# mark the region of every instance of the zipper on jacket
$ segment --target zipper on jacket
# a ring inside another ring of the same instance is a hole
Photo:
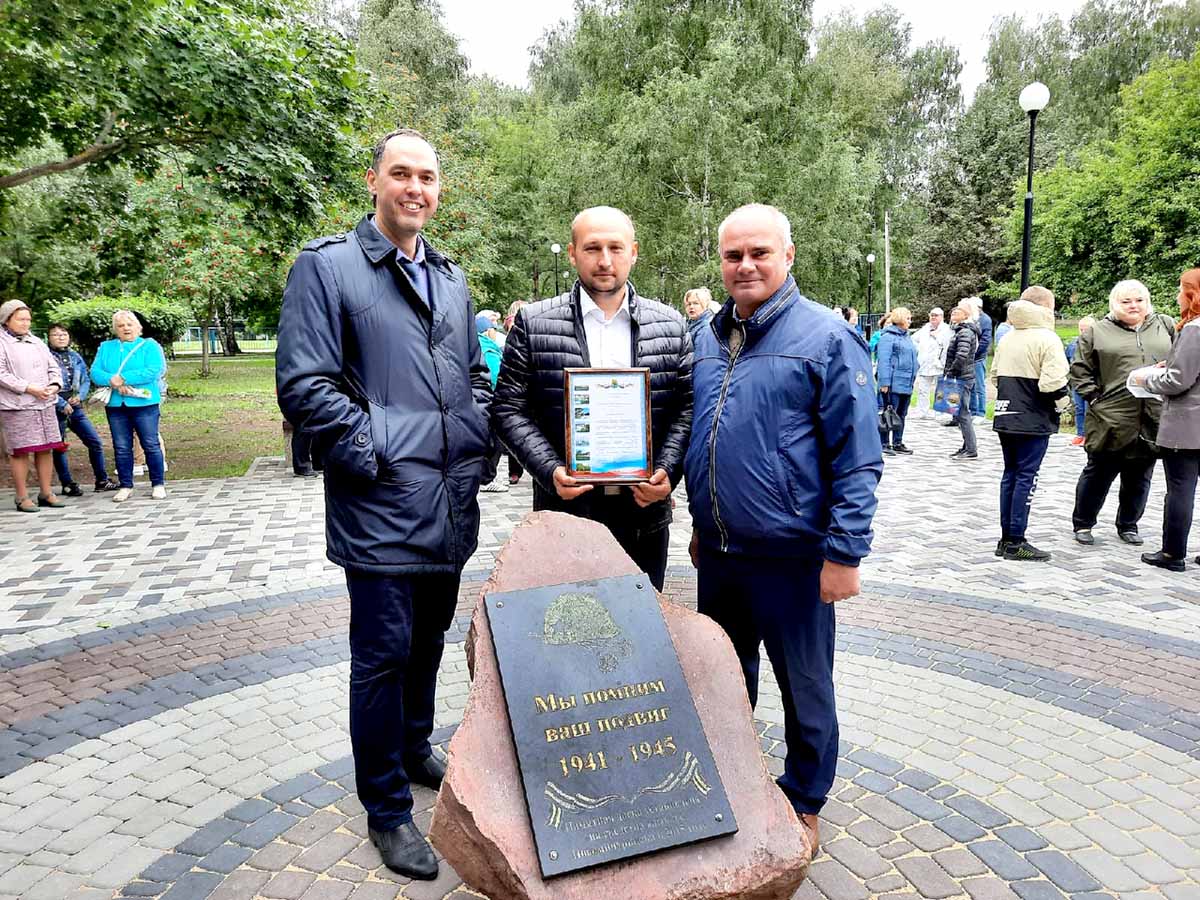
[[[728,534],[720,516],[716,484],[716,444],[720,420],[734,366],[745,344],[745,330],[743,324],[735,321],[733,325],[741,334],[741,340],[737,349],[731,353],[729,365],[723,379],[714,415],[714,420],[709,442],[709,488],[714,520],[720,534],[720,547],[722,552],[728,552]]]

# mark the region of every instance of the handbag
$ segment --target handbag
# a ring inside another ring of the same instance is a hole
[[[884,395],[884,405],[878,415],[878,428],[881,434],[886,437],[900,428],[901,424],[900,416],[891,404],[891,394],[889,393]]]
[[[958,415],[964,396],[965,385],[962,379],[942,376],[937,384],[933,406],[934,411],[950,414],[952,416]]]
[[[106,406],[111,398],[112,390],[111,386],[102,386],[91,392],[88,397],[87,402],[98,406]],[[141,345],[145,339],[140,339],[123,359],[114,375],[120,375],[127,362]]]

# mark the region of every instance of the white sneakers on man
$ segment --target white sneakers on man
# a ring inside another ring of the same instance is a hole
[[[166,497],[165,485],[155,485],[152,489],[152,498],[158,500],[165,499]]]
[[[132,492],[132,488],[128,488],[122,487],[113,495],[113,503],[121,503],[126,501],[130,496]]]

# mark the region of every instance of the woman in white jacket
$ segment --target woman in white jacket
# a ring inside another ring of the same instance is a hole
[[[913,337],[918,359],[918,368],[916,382],[916,390],[917,398],[911,413],[916,419],[936,415],[931,409],[931,400],[945,365],[946,351],[953,332],[944,321],[943,309],[935,307],[929,312],[929,320]]]

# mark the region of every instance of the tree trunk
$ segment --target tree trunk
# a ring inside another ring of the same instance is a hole
[[[201,377],[207,377],[211,375],[211,366],[209,346],[210,337],[209,333],[213,323],[213,310],[211,302],[206,311],[202,327],[201,341],[202,359]]]
[[[235,333],[235,322],[231,303],[227,299],[223,305],[222,313],[218,316],[220,331],[221,329],[225,356],[233,356],[242,352],[238,345]]]

